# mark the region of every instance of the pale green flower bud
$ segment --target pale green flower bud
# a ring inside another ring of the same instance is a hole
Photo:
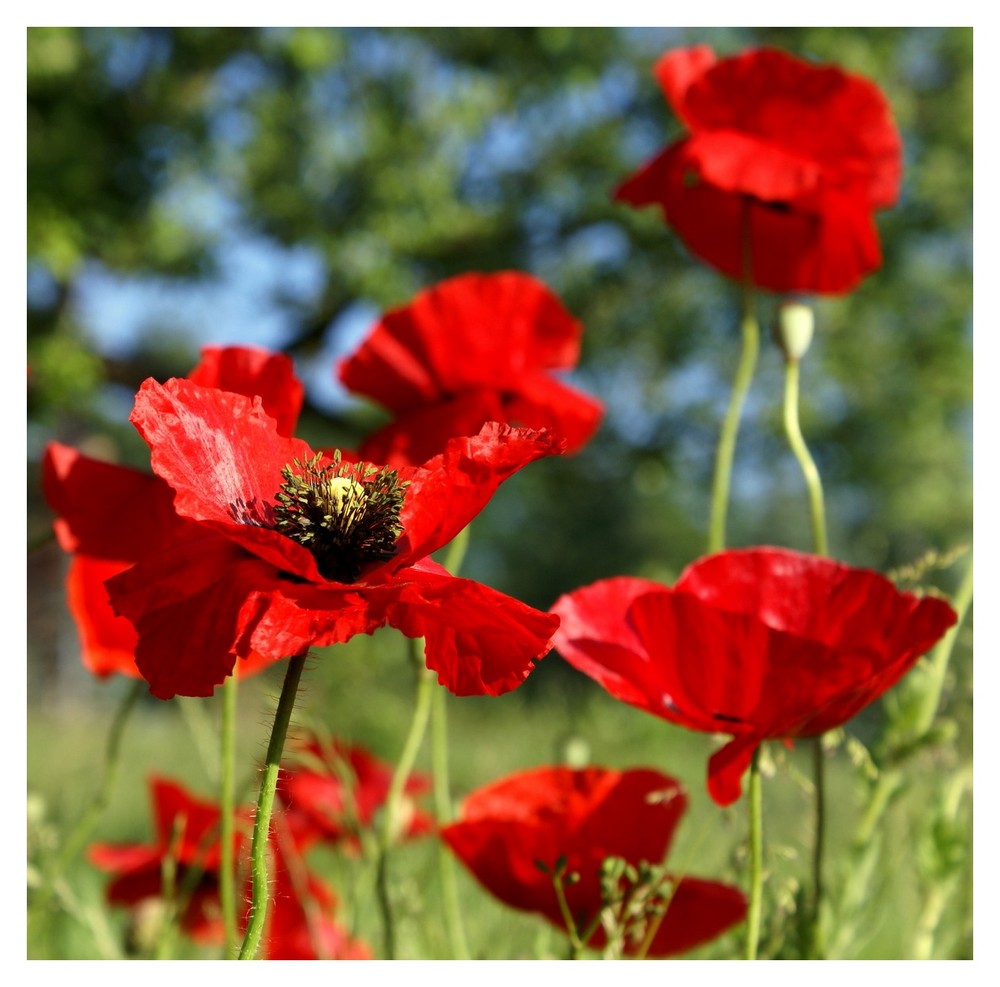
[[[789,301],[779,305],[774,327],[774,338],[789,360],[798,361],[804,356],[810,346],[813,335],[815,319],[812,308],[803,302]]]

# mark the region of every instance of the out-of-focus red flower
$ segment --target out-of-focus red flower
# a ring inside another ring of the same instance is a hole
[[[287,844],[281,833],[288,817],[279,813],[274,819],[270,844],[273,867],[269,879],[270,898],[261,941],[261,956],[267,960],[368,960],[374,958],[370,947],[362,941],[353,938],[335,919],[338,900],[331,888],[307,870],[297,847]],[[244,899],[250,901],[250,888],[248,884]],[[244,917],[244,928],[249,916],[248,910]]]
[[[603,861],[614,856],[637,868],[643,861],[657,866],[664,859],[688,802],[678,781],[651,769],[617,771],[594,767],[578,770],[562,767],[542,767],[515,774],[477,790],[464,800],[459,820],[441,829],[442,838],[488,891],[511,907],[539,913],[563,931],[566,927],[552,877],[561,867],[566,900],[578,934],[590,929],[603,907],[601,874]],[[670,899],[647,955],[664,956],[683,952],[712,939],[745,917],[745,897],[736,887],[682,875],[673,888],[658,896]],[[587,945],[600,950],[608,940],[600,923]],[[625,940],[625,953],[634,954],[641,947],[642,936]]]
[[[324,743],[315,736],[300,743],[297,755],[291,756],[294,766],[285,765],[278,774],[277,795],[285,811],[285,818],[294,830],[322,840],[357,848],[359,832],[372,827],[376,812],[386,801],[392,777],[392,768],[358,745],[351,745],[335,740]],[[414,799],[430,790],[430,779],[420,774],[412,774],[407,781],[400,810],[403,815],[397,828],[405,837],[415,837],[433,831],[433,818],[415,806]]]
[[[537,429],[550,429],[565,439],[567,452],[575,452],[595,433],[602,415],[602,404],[561,382],[550,371],[572,369],[578,361],[582,328],[545,284],[524,272],[508,271],[490,274],[469,273],[448,279],[418,294],[411,303],[386,313],[356,353],[339,367],[340,380],[354,392],[368,396],[395,414],[395,420],[367,439],[360,451],[363,458],[380,463],[417,465],[442,451],[450,437],[475,435],[485,423],[495,421]]]
[[[158,776],[150,779],[156,834],[152,844],[93,844],[87,854],[94,865],[113,874],[105,893],[109,903],[134,908],[164,897],[163,868],[168,859],[174,863],[173,893],[179,906],[178,924],[194,941],[204,945],[221,943],[224,937],[219,890],[219,873],[221,852],[219,808],[215,803],[194,797],[182,785]],[[334,920],[337,899],[332,890],[307,871],[302,855],[311,841],[298,840],[283,813],[273,816],[270,840],[271,859],[270,896],[261,950],[264,959],[371,959],[369,946],[350,937]],[[238,873],[247,871],[249,843],[243,832],[251,827],[252,811],[248,805],[237,808],[237,826],[232,841]],[[243,897],[250,902],[249,883]]]
[[[881,265],[881,251],[872,213],[897,202],[902,172],[902,144],[887,101],[875,83],[834,66],[816,65],[778,50],[764,48],[719,60],[707,45],[668,51],[653,69],[664,94],[689,133],[647,163],[616,190],[615,198],[635,206],[659,204],[667,221],[696,255],[735,280],[744,276],[744,244],[747,240],[750,281],[763,288],[780,292],[844,293]]]
[[[548,649],[557,619],[470,580],[454,578],[427,556],[453,538],[485,505],[503,480],[531,461],[562,450],[555,435],[491,424],[474,437],[451,440],[444,452],[420,467],[392,470],[315,453],[302,441],[281,435],[259,400],[174,378],[163,385],[149,379],[137,394],[132,420],[150,447],[153,472],[173,489],[173,510],[184,524],[185,536],[143,556],[107,583],[110,601],[137,629],[136,664],[156,696],[207,695],[232,672],[236,662],[255,653],[274,661],[390,625],[411,637],[424,637],[427,666],[456,694],[499,694],[518,686]]]
[[[672,588],[644,579],[621,577],[606,579],[562,596],[551,609],[562,618],[554,643],[565,659],[619,699],[692,730],[733,735],[733,739],[710,758],[707,787],[714,801],[725,806],[740,797],[742,777],[757,746],[765,739],[818,735],[848,720],[894,685],[958,618],[945,600],[902,592],[876,572],[850,567],[826,558],[777,548],[728,550],[698,560],[685,571]]]
[[[173,512],[173,490],[159,478],[130,468],[92,459],[67,446],[51,442],[43,459],[43,490],[57,516],[54,526],[61,547],[72,556],[67,581],[68,604],[80,635],[82,663],[93,673],[103,678],[116,673],[141,678],[135,663],[136,631],[130,621],[115,614],[108,599],[106,581],[136,563],[142,557],[199,536],[196,527]],[[259,395],[264,411],[275,419],[281,434],[291,434],[302,404],[302,387],[287,356],[247,347],[206,347],[188,378],[208,387],[215,387],[249,396]],[[252,654],[239,667],[240,674],[253,674],[271,663]]]
[[[105,892],[111,904],[132,906],[163,896],[163,867],[168,858],[176,864],[174,891],[182,905],[178,918],[181,927],[197,942],[216,942],[221,934],[218,874],[220,863],[220,815],[217,805],[194,797],[179,784],[160,777],[152,777],[150,781],[156,835],[153,844],[93,844],[88,851],[90,862],[114,875]],[[238,826],[234,835],[234,859],[246,841]],[[243,822],[248,823],[249,813],[242,811]]]

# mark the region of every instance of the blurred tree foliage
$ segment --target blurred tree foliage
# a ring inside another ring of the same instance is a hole
[[[345,313],[403,303],[422,287],[465,270],[527,269],[545,279],[587,327],[577,383],[607,402],[607,419],[597,439],[576,458],[538,463],[510,482],[476,525],[467,572],[541,607],[580,583],[624,571],[670,578],[703,550],[711,464],[736,355],[736,289],[690,257],[654,211],[638,212],[611,202],[613,188],[680,130],[649,71],[666,48],[707,41],[722,55],[765,43],[867,75],[886,91],[904,136],[907,166],[901,203],[879,217],[885,265],[850,296],[818,302],[818,335],[803,369],[803,428],[826,482],[832,552],[847,561],[886,569],[971,540],[972,30],[951,28],[611,29],[117,29],[35,28],[28,31],[29,454],[36,457],[47,439],[84,443],[127,461],[142,454],[114,395],[148,377],[184,374],[197,357],[184,337],[151,316],[123,351],[99,352],[78,303],[79,279],[93,270],[197,290],[218,280],[224,242],[243,236],[311,255],[324,272],[319,291],[302,293],[275,287],[271,301],[284,315],[288,350],[303,361],[343,329]],[[773,543],[811,549],[805,491],[780,429],[782,369],[776,350],[765,347],[739,442],[729,529],[731,544]],[[374,409],[350,406],[335,419],[312,410],[303,423],[303,436],[318,442],[350,441],[379,419]],[[42,540],[50,520],[30,468],[29,536]],[[759,314],[767,321],[776,299],[762,297]]]

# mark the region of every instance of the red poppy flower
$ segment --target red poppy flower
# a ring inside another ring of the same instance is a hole
[[[80,634],[82,663],[101,678],[117,673],[133,677],[141,675],[135,664],[136,630],[129,620],[115,614],[108,599],[105,581],[135,564],[141,557],[198,536],[197,528],[173,512],[173,491],[160,478],[126,467],[100,462],[58,443],[50,443],[43,459],[43,490],[57,516],[54,526],[61,547],[72,556],[67,581],[68,604]],[[281,434],[291,434],[302,403],[302,385],[295,377],[291,361],[285,356],[247,347],[206,347],[189,378],[203,385],[260,397],[264,410],[274,418]],[[253,654],[240,667],[241,674],[253,674],[270,663]]]
[[[424,637],[427,664],[455,694],[498,694],[517,687],[548,649],[557,619],[470,580],[454,578],[427,556],[453,538],[485,505],[501,481],[534,459],[560,451],[554,435],[490,424],[474,437],[452,440],[444,452],[421,467],[393,470],[314,453],[304,442],[281,435],[259,400],[174,378],[163,385],[149,379],[140,388],[131,419],[150,446],[153,471],[174,490],[173,508],[191,534],[145,556],[107,583],[112,605],[137,628],[136,663],[156,696],[210,695],[240,660],[255,652],[272,661],[345,640],[389,623],[410,637]]]
[[[958,618],[944,600],[901,592],[879,573],[850,567],[822,557],[774,548],[723,551],[693,563],[671,588],[643,579],[621,577],[603,580],[561,597],[551,609],[562,618],[554,643],[565,659],[617,698],[689,729],[734,736],[708,763],[708,790],[715,801],[724,806],[737,799],[754,750],[765,739],[818,735],[847,721],[897,682]]]
[[[695,254],[732,279],[743,277],[744,229],[749,234],[750,278],[758,286],[778,292],[800,291],[835,294],[846,292],[882,263],[873,211],[896,203],[902,175],[902,145],[888,103],[876,84],[836,67],[815,65],[775,49],[758,49],[719,61],[706,45],[668,52],[655,64],[654,75],[689,134],[666,148],[619,187],[614,197],[635,206],[659,204],[667,221]]]
[[[90,862],[114,875],[106,890],[106,897],[111,904],[133,906],[163,895],[163,867],[166,860],[172,859],[176,866],[174,890],[183,906],[179,914],[180,926],[197,942],[215,942],[221,937],[221,929],[218,881],[221,844],[219,833],[220,813],[215,804],[194,797],[179,784],[155,776],[150,781],[156,836],[153,844],[93,844],[88,851]],[[244,836],[238,829],[234,836],[234,856],[238,855],[244,843]]]
[[[335,740],[325,744],[313,736],[300,744],[296,766],[281,768],[277,784],[277,793],[290,826],[298,832],[312,834],[315,838],[357,848],[359,832],[372,826],[376,812],[386,801],[393,773],[392,768],[358,745],[351,745]],[[401,807],[402,818],[399,828],[408,838],[429,833],[433,828],[433,819],[416,807],[413,800],[430,789],[430,779],[415,773],[408,778]]]
[[[448,438],[475,435],[485,423],[493,421],[552,430],[565,439],[567,452],[575,452],[595,433],[603,411],[599,402],[563,384],[548,371],[572,369],[578,361],[582,328],[544,283],[525,273],[509,271],[491,274],[464,274],[419,293],[410,304],[386,313],[357,352],[339,367],[340,380],[353,391],[371,398],[396,415],[394,421],[371,436],[359,451],[372,462],[418,464],[443,450]]]
[[[513,908],[536,912],[561,929],[567,929],[552,877],[563,866],[565,898],[579,935],[590,929],[603,908],[601,869],[606,858],[617,857],[637,868],[644,862],[657,866],[663,860],[688,801],[678,781],[648,768],[617,771],[594,767],[578,771],[565,767],[544,767],[518,773],[479,789],[464,800],[459,821],[441,829],[442,838],[488,891]],[[709,940],[743,919],[747,906],[743,895],[736,887],[682,875],[673,888],[652,896],[661,902],[669,894],[669,905],[649,948],[648,955],[663,956],[683,952]],[[626,937],[625,952],[633,955],[640,947],[644,929],[636,927],[637,937]],[[606,933],[599,923],[587,945],[600,949],[607,943]]]

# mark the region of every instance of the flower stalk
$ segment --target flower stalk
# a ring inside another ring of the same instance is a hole
[[[108,803],[117,776],[123,732],[129,717],[145,687],[144,680],[134,681],[124,696],[116,712],[107,740],[103,777],[100,785],[76,826],[64,843],[49,877],[50,885],[55,884],[89,838]]]
[[[267,853],[270,824],[281,757],[307,652],[290,658],[278,704],[267,750],[255,815],[251,855],[252,897],[248,926],[238,958],[242,960],[255,958],[262,937],[268,902],[268,876]]]
[[[744,311],[741,323],[741,351],[730,401],[723,424],[717,449],[711,498],[708,547],[709,553],[721,550],[725,546],[726,538],[725,526],[736,440],[743,409],[758,357],[760,332],[758,322],[752,310],[752,288],[744,286]]]
[[[815,554],[829,555],[826,527],[824,499],[822,484],[818,470],[803,438],[799,422],[798,406],[799,402],[799,360],[789,357],[786,362],[784,405],[784,425],[789,444],[800,466],[807,488]]]
[[[784,426],[789,445],[799,465],[807,487],[814,548],[817,555],[829,555],[823,488],[819,472],[802,435],[799,417],[799,398],[800,364],[811,343],[814,325],[812,309],[803,304],[792,302],[780,306],[776,328],[776,338],[786,357],[786,370],[783,412]],[[820,931],[820,914],[823,896],[823,866],[825,839],[825,813],[826,809],[824,759],[822,735],[811,738],[815,798],[812,873],[813,894],[810,904],[810,950],[813,958],[819,958],[823,952]]]
[[[436,682],[436,674],[424,666],[420,647],[423,639],[408,639],[410,643],[411,657],[418,670],[418,688],[409,732],[390,784],[383,810],[384,814],[379,838],[376,877],[377,894],[383,919],[385,959],[394,959],[396,946],[394,921],[388,883],[388,858],[390,847],[399,834],[399,821],[401,800],[425,734],[430,715]]]
[[[744,276],[741,285],[742,310],[741,323],[741,350],[729,403],[720,434],[716,455],[711,496],[708,535],[708,552],[713,553],[724,548],[726,541],[725,529],[736,441],[743,409],[757,363],[760,343],[760,330],[754,307],[754,289],[751,277],[752,263],[749,244],[749,206],[745,204],[742,223]]]
[[[224,956],[228,959],[235,955],[237,932],[235,891],[234,832],[235,806],[235,743],[237,700],[237,675],[229,675],[223,685],[222,693],[220,805],[220,834],[221,838],[219,886],[224,932]]]
[[[749,808],[749,863],[750,867],[749,880],[750,886],[747,919],[746,960],[755,960],[757,956],[761,920],[763,881],[762,795],[761,775],[759,765],[760,749],[758,745],[752,756],[748,788]]]

